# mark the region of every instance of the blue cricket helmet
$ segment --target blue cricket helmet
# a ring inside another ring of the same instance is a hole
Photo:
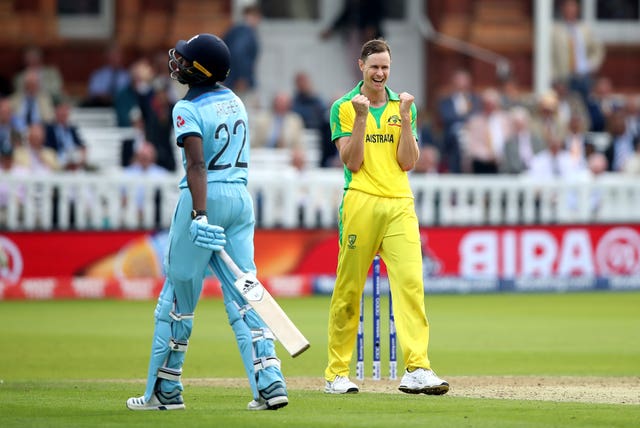
[[[228,47],[222,39],[215,35],[207,33],[201,33],[191,38],[187,41],[183,40],[179,40],[174,48],[169,51],[169,68],[172,78],[177,80],[181,83],[195,86],[200,85],[211,84],[225,80],[230,70],[230,55]],[[186,60],[188,64],[184,64],[181,58]]]

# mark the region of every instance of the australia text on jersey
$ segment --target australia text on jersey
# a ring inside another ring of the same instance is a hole
[[[368,143],[394,143],[394,135],[392,134],[367,134],[365,140]]]

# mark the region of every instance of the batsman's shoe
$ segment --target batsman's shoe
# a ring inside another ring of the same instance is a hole
[[[257,400],[253,400],[247,404],[247,410],[276,410],[287,405],[288,403],[288,397],[286,387],[282,382],[278,381],[273,383],[263,390],[259,391],[260,396]]]
[[[261,398],[257,399],[259,400],[252,400],[252,401],[248,403],[247,408],[249,410],[268,410],[268,406],[265,400]]]
[[[185,409],[183,399],[179,390],[175,390],[173,393],[164,393],[158,390],[154,393],[149,401],[145,401],[143,396],[129,398],[126,403],[127,407],[131,410],[181,410]]]
[[[428,369],[418,368],[411,372],[406,369],[399,386],[399,390],[406,393],[416,394],[423,393],[429,395],[441,395],[447,393],[449,389],[449,384],[444,380],[439,378],[432,370]]]
[[[325,388],[325,393],[336,394],[354,393],[358,393],[359,389],[357,385],[350,381],[348,377],[340,376],[336,376],[333,382],[326,381]]]

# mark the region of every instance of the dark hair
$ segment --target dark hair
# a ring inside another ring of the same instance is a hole
[[[251,14],[261,14],[261,8],[256,4],[249,4],[242,9],[242,15],[245,16]]]
[[[387,42],[383,39],[374,39],[367,42],[362,46],[360,58],[364,62],[370,55],[379,53],[388,52],[391,56],[391,50]]]

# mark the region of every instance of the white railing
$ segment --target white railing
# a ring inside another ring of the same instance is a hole
[[[636,179],[619,175],[606,175],[569,182],[535,181],[523,176],[506,176],[424,175],[412,174],[411,182],[416,198],[416,209],[421,225],[479,225],[581,223],[640,223],[640,188]],[[171,176],[161,179],[134,179],[117,172],[107,173],[65,173],[44,176],[16,177],[0,174],[0,229],[13,231],[54,230],[156,229],[169,227],[177,197],[179,176]],[[275,169],[255,168],[250,172],[249,189],[254,199],[258,226],[264,228],[334,228],[337,224],[337,215],[342,196],[343,176],[340,169],[312,169],[301,172],[289,167]]]

